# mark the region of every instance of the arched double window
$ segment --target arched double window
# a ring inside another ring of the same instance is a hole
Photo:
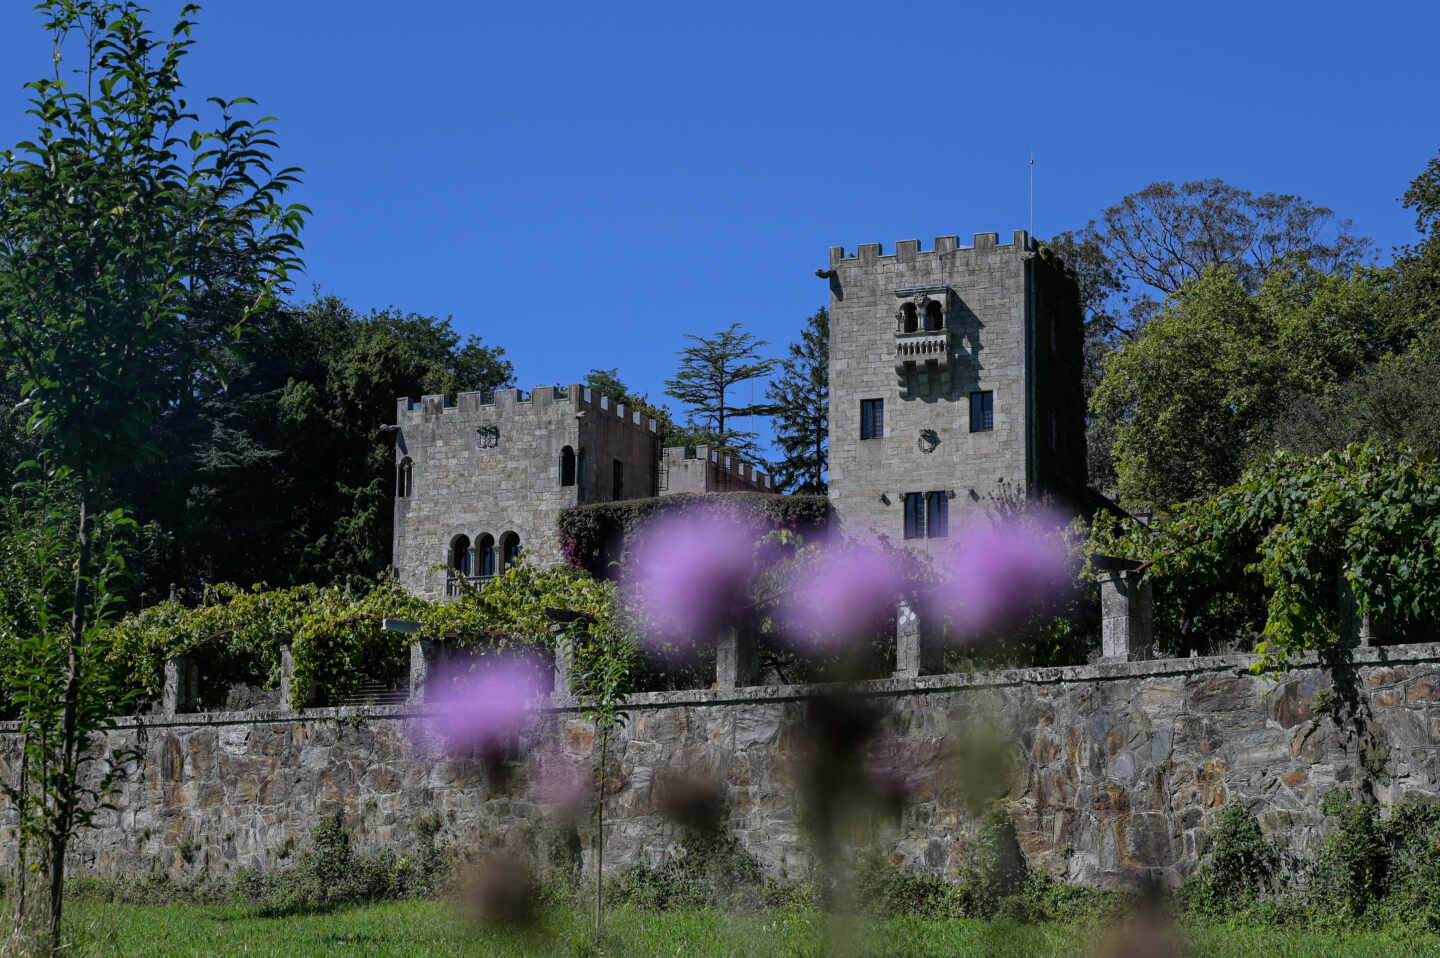
[[[574,450],[568,445],[562,448],[560,458],[560,484],[563,487],[576,485],[576,458]]]
[[[412,485],[413,463],[409,457],[404,457],[397,466],[396,498],[409,498],[412,493]]]
[[[458,535],[451,542],[448,564],[450,568],[461,575],[470,576],[471,560],[470,539],[464,535]]]
[[[483,577],[493,576],[496,572],[496,554],[494,538],[488,534],[483,534],[477,539],[475,548],[476,570],[476,575]]]
[[[515,532],[507,532],[502,535],[500,540],[501,560],[501,572],[507,569],[518,560],[521,549],[519,537]]]
[[[916,305],[910,302],[905,302],[901,308],[901,327],[902,331],[908,333],[917,331],[918,327],[918,311]]]
[[[943,329],[943,311],[940,303],[931,299],[925,306],[924,329],[928,331],[938,331]]]

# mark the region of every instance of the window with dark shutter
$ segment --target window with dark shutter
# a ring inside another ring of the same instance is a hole
[[[948,497],[945,491],[929,492],[926,497],[926,536],[930,538],[943,537],[948,536]]]
[[[920,493],[907,493],[904,497],[904,539],[922,538],[925,533],[925,518],[924,511],[925,507],[924,494]]]
[[[970,392],[970,431],[973,432],[993,430],[993,391],[988,391]]]
[[[616,458],[613,462],[612,491],[612,499],[617,500],[624,498],[623,493],[623,463]]]
[[[883,417],[883,399],[863,399],[861,403],[860,437],[862,440],[882,437],[884,428]]]

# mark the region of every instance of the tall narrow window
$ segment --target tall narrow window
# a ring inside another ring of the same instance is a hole
[[[924,329],[927,331],[940,331],[943,327],[943,313],[941,305],[939,302],[932,300],[927,303],[925,308]]]
[[[449,564],[450,568],[459,574],[465,576],[470,576],[471,560],[470,541],[467,536],[459,535],[452,540],[450,551]]]
[[[883,399],[863,399],[861,403],[860,437],[862,440],[882,437],[884,428],[883,417]]]
[[[624,498],[623,493],[623,463],[617,459],[613,461],[612,488],[612,499],[617,500]]]
[[[507,532],[500,538],[501,562],[500,572],[503,572],[511,567],[518,560],[520,553],[520,541],[518,535],[513,532]]]
[[[413,463],[409,457],[404,457],[397,468],[397,477],[396,494],[397,498],[410,498],[412,491],[412,483]]]
[[[948,494],[943,491],[935,491],[926,494],[925,535],[930,538],[944,537],[948,536]]]
[[[476,542],[475,551],[476,561],[475,566],[477,575],[483,577],[494,576],[496,569],[496,553],[494,539],[488,534],[483,534]]]
[[[560,483],[561,487],[575,485],[576,479],[576,457],[573,449],[568,445],[562,448],[560,459]]]
[[[582,448],[578,451],[576,463],[577,502],[582,503],[586,501],[586,496],[587,462],[586,451]]]
[[[925,523],[924,508],[925,504],[924,495],[920,493],[906,493],[904,497],[904,539],[911,539],[924,537]]]
[[[993,430],[993,391],[988,391],[970,392],[970,431],[973,432]]]

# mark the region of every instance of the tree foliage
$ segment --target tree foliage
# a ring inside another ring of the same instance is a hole
[[[776,487],[784,491],[805,494],[824,494],[827,488],[829,392],[829,319],[827,309],[821,308],[805,322],[799,342],[790,344],[787,357],[780,362],[780,375],[769,384],[766,395],[773,411],[775,442],[784,456],[773,467]]]
[[[111,691],[93,644],[98,628],[116,607],[115,581],[123,565],[123,549],[110,536],[93,543],[95,515],[112,527],[124,519],[99,507],[112,476],[158,456],[153,427],[235,328],[272,307],[298,257],[305,208],[282,200],[299,175],[294,168],[272,169],[269,118],[253,122],[237,115],[249,101],[212,98],[219,124],[206,130],[181,97],[180,65],[190,46],[195,5],[184,6],[169,40],[154,42],[136,2],[51,2],[38,5],[54,41],[54,76],[28,84],[38,134],[5,154],[0,172],[0,359],[20,372],[18,395],[30,428],[43,442],[42,471],[75,482],[75,557],[63,584],[68,630],[53,628],[61,576],[45,573],[35,607],[48,610],[26,640],[34,642],[34,669],[62,666],[54,675],[9,673],[11,698],[18,703],[36,788],[18,801],[21,831],[41,842],[49,881],[48,948],[59,949],[66,846],[78,828],[85,827],[104,796],[80,779],[93,735],[105,729]],[[72,87],[62,77],[69,46],[80,44],[80,82]]]
[[[1287,262],[1276,266],[1253,296],[1230,267],[1214,269],[1180,288],[1135,340],[1105,358],[1105,377],[1092,398],[1091,417],[1107,423],[1115,438],[1112,451],[1120,492],[1125,501],[1164,510],[1191,497],[1206,495],[1236,480],[1247,461],[1269,450],[1279,420],[1298,397],[1326,397],[1404,339],[1405,329],[1395,329],[1383,307],[1389,286],[1383,273],[1363,269],[1349,276],[1322,273],[1305,264]]]
[[[736,389],[743,384],[769,375],[776,365],[776,360],[761,358],[758,350],[768,344],[742,331],[736,323],[710,337],[688,336],[696,344],[681,351],[679,367],[674,377],[666,381],[666,393],[683,404],[689,417],[691,430],[700,429],[724,452],[753,460],[758,458],[758,433],[736,429],[734,421],[738,418],[770,415],[770,406],[764,403],[743,403],[737,399]]]

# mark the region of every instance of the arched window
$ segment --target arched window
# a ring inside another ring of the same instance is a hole
[[[918,325],[918,313],[916,305],[910,302],[906,302],[901,306],[902,318],[901,323],[903,332],[913,332],[917,331]]]
[[[405,457],[400,462],[397,469],[396,498],[409,498],[412,493],[412,481],[413,463],[409,457]]]
[[[560,458],[560,483],[562,487],[575,485],[576,479],[576,457],[573,449],[568,445],[562,448]]]
[[[476,575],[483,577],[493,576],[496,571],[496,553],[494,539],[488,534],[483,534],[476,541],[475,551],[476,567]]]
[[[458,535],[452,540],[450,548],[449,563],[450,568],[461,575],[470,576],[471,562],[470,539],[464,535]]]
[[[938,331],[943,329],[943,312],[940,303],[934,300],[930,300],[926,305],[925,310],[924,329],[927,331]]]
[[[501,560],[501,571],[508,569],[519,557],[521,549],[518,535],[513,532],[507,532],[500,538]]]

